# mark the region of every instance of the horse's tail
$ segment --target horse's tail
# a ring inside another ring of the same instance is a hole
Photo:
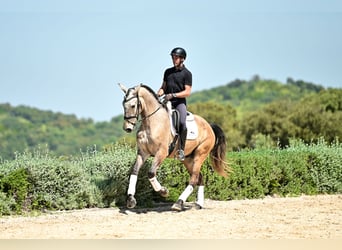
[[[213,169],[220,175],[224,177],[228,177],[228,172],[230,172],[230,169],[227,162],[226,161],[226,139],[225,135],[223,131],[219,126],[215,124],[211,124],[211,127],[214,132],[215,136],[215,143],[214,147],[210,153],[210,158]]]

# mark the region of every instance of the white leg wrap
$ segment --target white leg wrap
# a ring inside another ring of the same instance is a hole
[[[190,196],[193,191],[193,187],[192,185],[188,185],[179,198],[179,199],[184,201],[185,202],[189,196]]]
[[[131,175],[130,178],[129,183],[129,187],[127,193],[128,195],[132,195],[134,196],[136,191],[137,175]]]
[[[156,177],[152,177],[154,178],[149,179],[150,182],[155,191],[158,192],[161,190],[161,185],[158,181]]]
[[[200,206],[203,207],[204,203],[204,186],[199,186],[198,188],[197,199],[196,203]]]

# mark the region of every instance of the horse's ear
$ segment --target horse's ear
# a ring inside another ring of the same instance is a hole
[[[118,84],[122,91],[126,94],[127,93],[127,89],[123,84],[119,83]]]
[[[140,84],[136,86],[136,90],[139,91],[139,90],[142,86],[143,84],[141,82]]]

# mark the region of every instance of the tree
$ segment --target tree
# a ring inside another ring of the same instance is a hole
[[[236,115],[236,111],[231,105],[227,104],[222,104],[211,101],[210,102],[198,103],[193,104],[189,105],[189,110],[195,114],[197,114],[201,116],[205,119],[210,123],[215,123],[221,127],[225,133],[228,143],[228,150],[235,149],[239,147],[243,142],[242,137],[238,129],[238,121]]]
[[[295,127],[288,119],[289,114],[293,111],[293,103],[289,101],[277,101],[267,105],[259,111],[255,111],[247,115],[243,120],[241,127],[242,132],[246,138],[246,142],[247,146],[251,147],[255,147],[255,139],[257,135],[262,134],[271,137],[274,142],[279,142],[281,147],[287,146],[289,143],[289,139],[293,134],[296,129]]]
[[[342,90],[334,89],[330,89],[328,90],[322,91],[318,94],[305,98],[295,106],[294,113],[289,116],[290,121],[299,128],[294,135],[295,137],[303,139],[306,143],[312,140],[316,140],[320,137],[324,137],[326,141],[331,142],[337,137],[342,139]]]

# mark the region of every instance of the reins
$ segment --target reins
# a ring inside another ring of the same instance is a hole
[[[140,121],[144,120],[150,117],[156,113],[158,111],[159,111],[162,106],[160,104],[159,107],[154,111],[150,114],[144,117],[142,117]]]

